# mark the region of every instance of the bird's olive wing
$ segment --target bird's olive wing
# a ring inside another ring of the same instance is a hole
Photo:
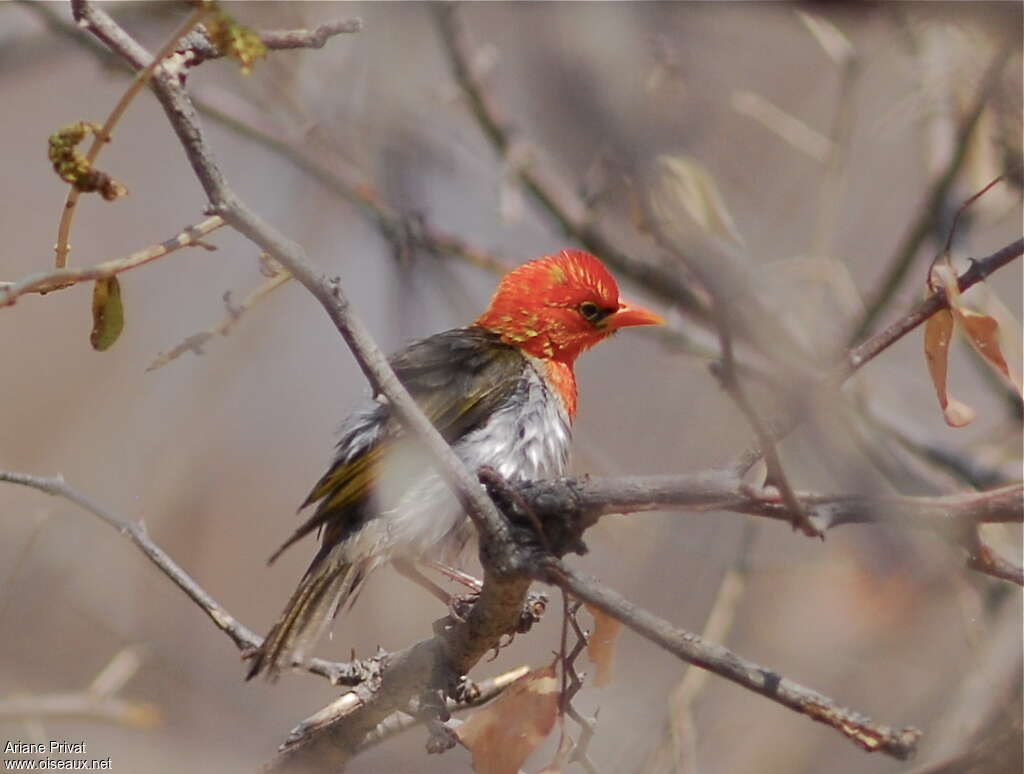
[[[519,350],[501,343],[495,334],[473,327],[438,334],[410,344],[389,359],[397,376],[444,438],[451,444],[486,422],[487,418],[511,396],[523,374],[527,362]],[[316,510],[272,557],[271,562],[286,548],[310,532],[322,526],[326,527],[322,542],[326,550],[368,516],[363,507],[376,480],[380,461],[405,434],[398,420],[392,416],[387,403],[377,406],[342,437],[334,463],[312,490],[302,507],[318,502]],[[373,431],[367,427],[374,422]]]

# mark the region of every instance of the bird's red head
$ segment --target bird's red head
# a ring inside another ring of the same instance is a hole
[[[476,321],[477,325],[500,334],[504,342],[520,347],[527,354],[571,367],[578,355],[623,327],[664,324],[661,317],[643,308],[620,301],[617,283],[599,259],[584,251],[566,249],[557,254],[531,261],[504,275],[486,312]]]

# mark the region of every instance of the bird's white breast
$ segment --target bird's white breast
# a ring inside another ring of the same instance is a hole
[[[567,468],[570,445],[570,421],[564,404],[543,379],[542,362],[529,357],[522,378],[507,402],[493,413],[486,423],[462,437],[452,448],[472,471],[488,465],[509,481],[542,479],[561,476]],[[378,516],[367,524],[361,537],[376,542],[377,550],[389,556],[443,557],[459,550],[473,531],[453,494],[437,473],[407,461],[394,464],[392,474],[384,473],[385,485],[377,488],[382,494],[377,503]]]

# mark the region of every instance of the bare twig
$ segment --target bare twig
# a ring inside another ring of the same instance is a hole
[[[788,480],[772,436],[749,399],[738,377],[733,352],[732,336],[729,312],[724,306],[721,296],[715,292],[715,316],[722,354],[716,373],[721,383],[745,416],[756,436],[767,466],[767,482],[777,488],[792,515],[794,529],[798,528],[808,537],[824,538],[824,533],[811,523],[796,496]]]
[[[244,313],[274,290],[287,282],[292,276],[282,269],[248,294],[238,306],[229,304],[228,314],[222,322],[210,328],[191,335],[174,347],[162,353],[147,367],[146,371],[154,371],[188,351],[202,355],[202,348],[209,340],[218,335],[225,336]],[[225,294],[225,302],[228,303],[228,294]]]
[[[48,494],[69,500],[99,518],[136,546],[152,563],[205,612],[215,626],[229,636],[238,648],[244,652],[260,646],[262,639],[234,618],[161,548],[150,538],[143,522],[126,520],[66,483],[62,476],[44,477],[9,471],[0,470],[0,481],[26,486]],[[336,663],[315,659],[308,664],[308,671],[326,677],[336,684],[352,684],[364,680],[366,671],[363,665],[356,662],[352,664]]]
[[[967,552],[967,566],[972,569],[1015,584],[1019,586],[1024,586],[1024,568],[1016,565],[995,553],[981,538],[980,533],[976,524],[970,524],[966,530],[963,545]]]
[[[265,47],[270,50],[311,49],[320,49],[332,38],[338,35],[362,32],[363,22],[358,18],[335,20],[321,24],[313,29],[273,30],[258,31],[257,35]],[[226,55],[211,42],[203,31],[197,31],[187,36],[177,50],[189,55],[188,66],[196,66],[206,61],[219,58]]]
[[[102,279],[133,269],[162,257],[181,248],[199,245],[203,237],[224,225],[224,220],[219,216],[212,216],[194,226],[190,226],[172,238],[138,251],[126,257],[103,262],[94,266],[81,269],[61,269],[33,274],[14,282],[0,283],[0,308],[14,304],[20,296],[30,293],[44,294],[69,287],[83,281]]]
[[[304,48],[311,48],[318,49],[323,47],[329,39],[340,34],[359,33],[363,28],[363,21],[359,18],[335,20],[323,23],[311,30],[304,29],[260,31],[259,35],[266,48],[273,50],[282,50]]]
[[[745,660],[721,646],[710,644],[695,634],[681,630],[637,606],[597,580],[578,573],[559,561],[551,559],[534,568],[534,578],[560,587],[622,622],[641,635],[685,661],[713,672],[771,700],[833,728],[868,752],[880,751],[903,761],[914,753],[921,731],[911,727],[899,729],[875,723],[864,715],[838,705],[830,699],[762,666]]]
[[[567,621],[570,625],[577,640],[571,650],[560,659],[563,678],[561,702],[562,712],[570,717],[580,728],[579,737],[575,740],[569,740],[564,735],[565,731],[563,719],[561,731],[563,735],[555,762],[560,770],[568,763],[578,763],[590,774],[597,774],[597,768],[588,755],[589,746],[596,733],[596,719],[587,718],[580,714],[573,704],[573,699],[584,686],[584,677],[576,668],[576,663],[579,657],[586,649],[589,638],[587,633],[580,626],[577,615],[583,604],[574,600],[565,611]],[[567,593],[563,590],[563,598],[568,599]]]
[[[204,3],[192,13],[186,20],[171,36],[155,58],[152,58],[148,65],[140,70],[131,84],[110,114],[101,129],[96,134],[89,150],[86,155],[86,160],[89,165],[93,164],[104,144],[111,140],[112,132],[128,107],[141,90],[150,80],[155,70],[173,51],[179,40],[197,25],[211,11]],[[69,237],[75,209],[80,193],[79,189],[72,185],[61,214],[55,251],[57,269],[66,267],[69,250]]]

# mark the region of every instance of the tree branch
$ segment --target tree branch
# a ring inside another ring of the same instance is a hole
[[[785,501],[775,492],[753,492],[736,478],[719,470],[694,474],[626,477],[601,479],[588,478],[524,483],[514,488],[551,535],[559,528],[580,534],[605,515],[662,510],[729,511],[792,523],[793,515]],[[875,524],[931,531],[967,552],[967,567],[1024,586],[1021,570],[971,538],[971,532],[965,530],[989,523],[1024,523],[1024,484],[1018,483],[988,491],[933,497],[793,494],[814,526],[823,531],[849,524]]]
[[[168,240],[142,249],[124,258],[107,261],[82,269],[61,269],[33,274],[14,282],[0,283],[0,308],[14,304],[20,296],[30,293],[44,294],[69,287],[83,281],[102,279],[130,270],[162,257],[181,248],[199,245],[203,237],[224,225],[224,220],[219,216],[213,216],[193,226],[189,227]]]
[[[580,599],[598,608],[682,660],[713,672],[771,700],[835,729],[868,752],[880,751],[900,760],[906,760],[914,753],[921,731],[911,727],[897,729],[875,723],[860,713],[837,705],[834,701],[771,670],[742,658],[723,647],[706,642],[697,635],[677,628],[639,607],[595,579],[576,572],[558,560],[550,559],[533,569],[533,577],[564,589]]]
[[[258,31],[257,36],[268,50],[320,49],[332,38],[338,35],[362,32],[364,22],[359,18],[335,20],[323,23],[313,29],[273,30]],[[177,50],[190,53],[188,66],[196,66],[206,61],[223,57],[224,53],[211,43],[204,31],[196,31],[187,36]]]
[[[206,613],[215,626],[229,636],[239,650],[245,652],[260,646],[262,639],[234,618],[159,546],[150,538],[143,522],[126,520],[66,483],[62,476],[44,477],[9,471],[0,470],[0,481],[21,485],[68,500],[96,516],[131,542],[167,577]],[[355,684],[366,679],[367,669],[365,664],[358,662],[349,664],[313,659],[307,664],[308,671],[328,678],[333,684]]]

